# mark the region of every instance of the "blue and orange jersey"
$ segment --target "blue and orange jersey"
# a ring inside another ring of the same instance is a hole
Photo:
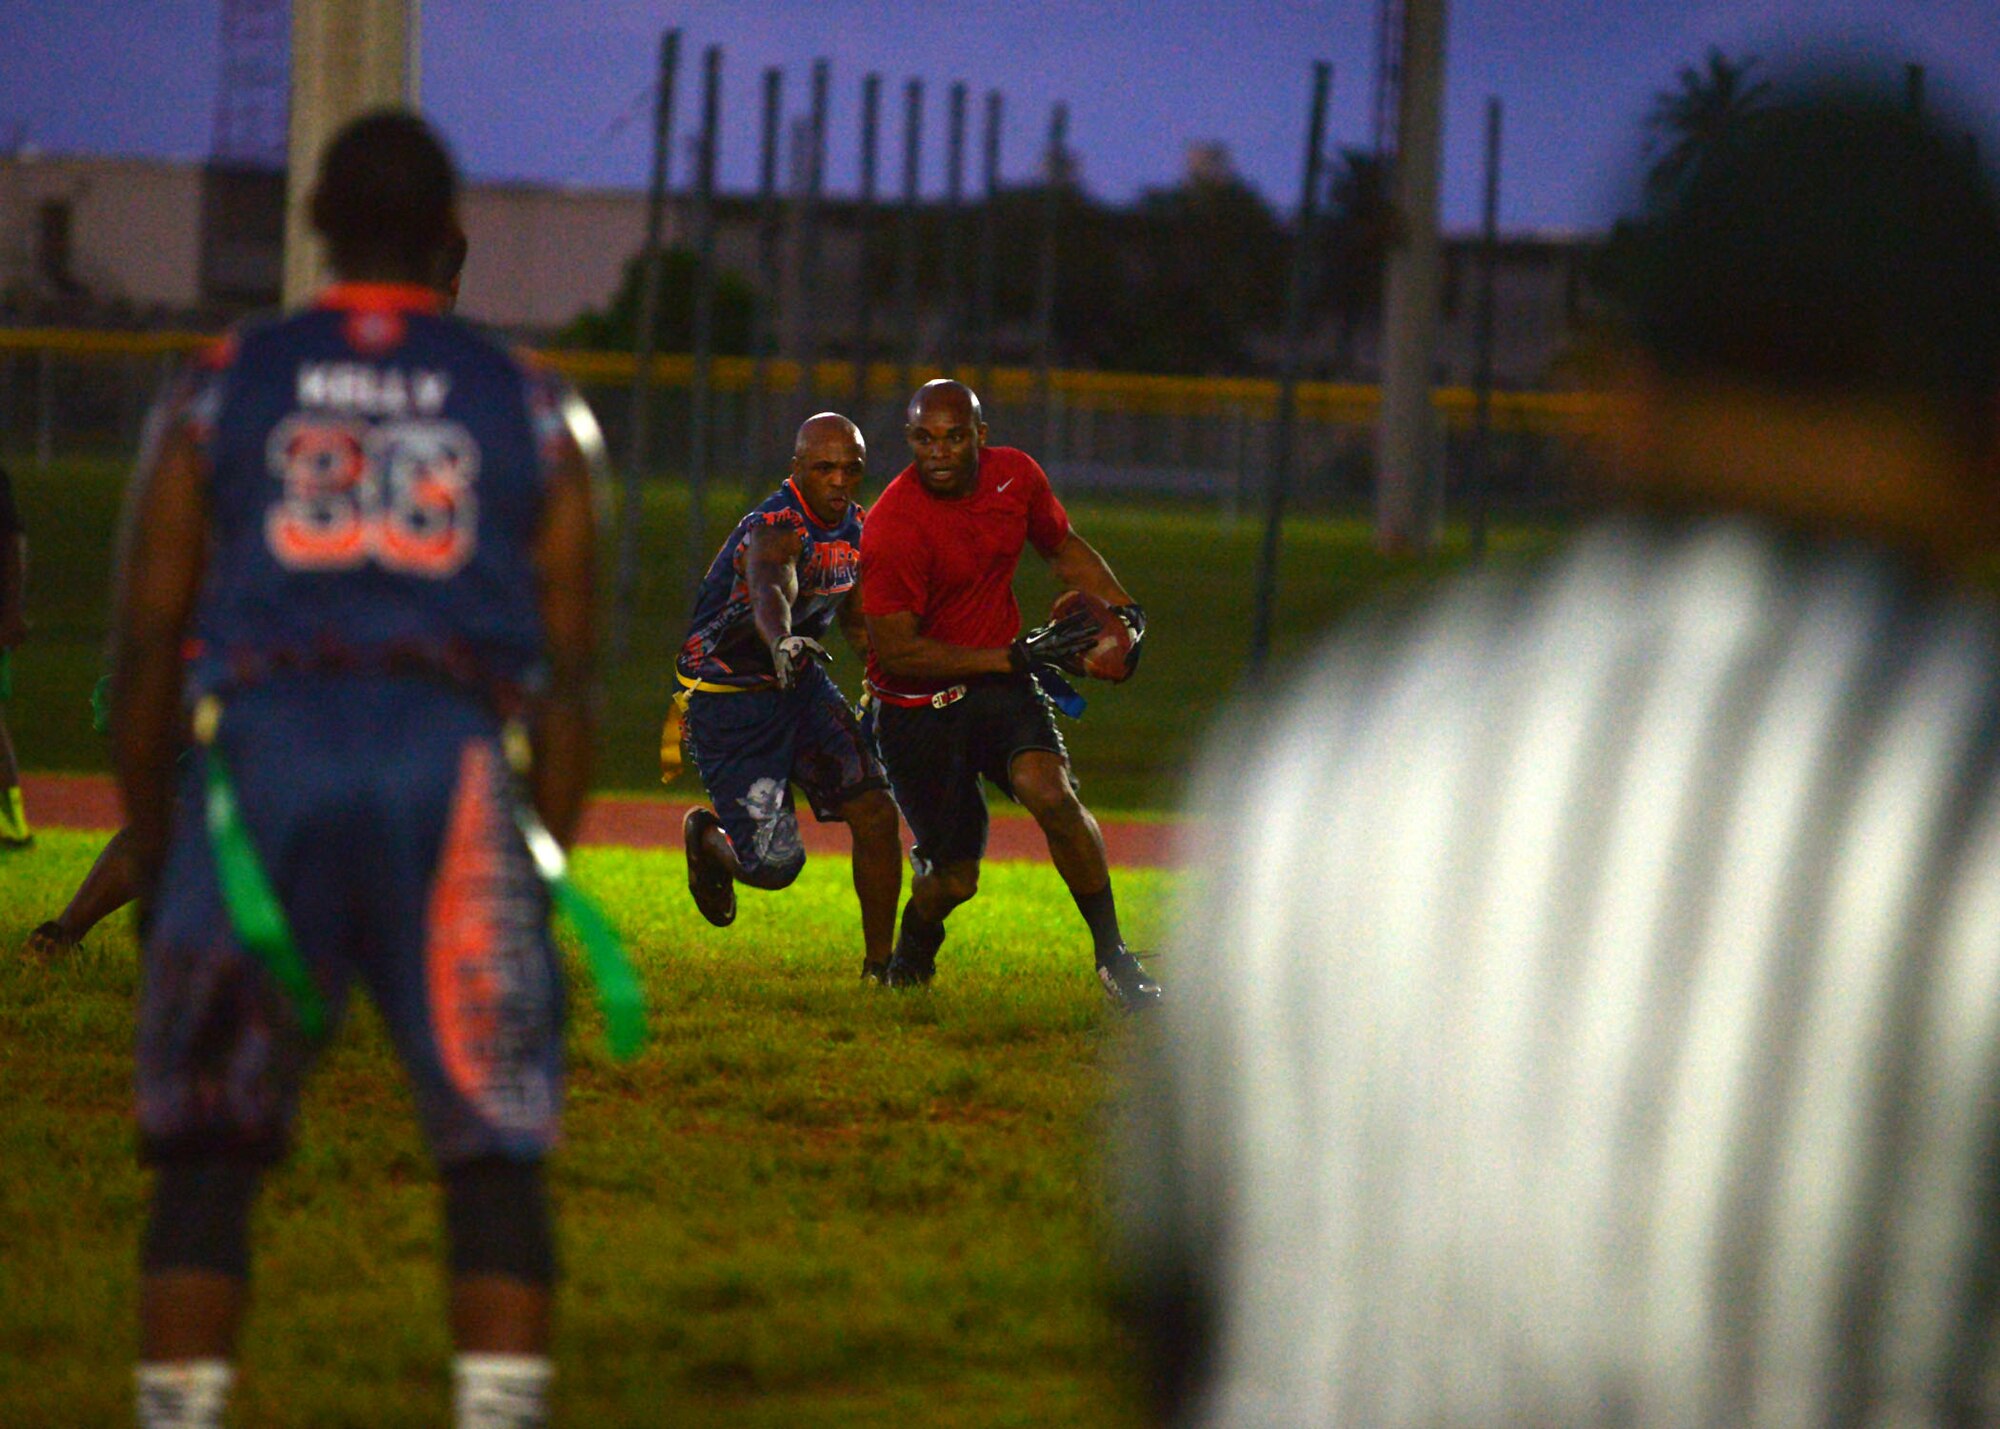
[[[753,529],[777,527],[795,531],[802,541],[797,564],[797,593],[790,612],[792,633],[821,640],[837,616],[840,605],[857,583],[864,511],[851,503],[839,523],[824,525],[813,514],[793,480],[788,478],[778,490],[741,519],[719,551],[698,588],[690,629],[677,660],[677,669],[686,679],[750,689],[776,682],[770,652],[755,627],[746,576],[746,542]]]
[[[512,354],[474,326],[440,314],[428,288],[347,283],[329,288],[315,306],[296,315],[239,328],[198,360],[166,399],[165,419],[182,425],[206,457],[211,553],[192,631],[202,653],[190,665],[195,689],[222,687],[276,663],[362,668],[435,656],[448,669],[498,684],[532,685],[542,660],[543,637],[532,557],[547,480],[561,449],[568,395],[560,380]]]

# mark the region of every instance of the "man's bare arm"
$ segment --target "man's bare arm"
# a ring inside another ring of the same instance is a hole
[[[596,651],[596,573],[594,513],[587,464],[578,446],[566,440],[550,481],[535,552],[540,608],[547,645],[550,683],[533,719],[532,793],[537,812],[554,837],[566,847],[574,838],[584,804],[592,760],[593,691]]]
[[[791,609],[797,597],[797,564],[804,543],[796,529],[766,525],[753,528],[745,540],[745,579],[755,627],[767,646],[774,647],[791,633]]]
[[[867,636],[880,669],[889,677],[919,680],[954,680],[1009,672],[1014,668],[1008,647],[978,648],[955,645],[918,634],[918,616],[913,612],[896,612],[886,615],[866,617]]]
[[[175,424],[143,452],[127,500],[122,526],[113,611],[111,721],[114,762],[124,802],[129,843],[146,887],[157,872],[166,844],[171,796],[171,763],[182,739],[182,646],[207,563],[206,461],[185,428]]]
[[[1054,577],[1065,589],[1075,589],[1100,598],[1113,607],[1134,604],[1133,599],[1121,585],[1101,555],[1077,533],[1072,530],[1056,550],[1045,557]]]
[[[870,642],[868,622],[861,609],[859,586],[848,592],[838,609],[838,620],[845,638],[858,657],[865,662],[869,656]]]

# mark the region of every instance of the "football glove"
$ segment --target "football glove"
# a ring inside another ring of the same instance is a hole
[[[1129,604],[1111,607],[1112,613],[1120,618],[1131,633],[1132,644],[1126,658],[1127,675],[1136,671],[1143,648],[1143,638],[1146,627],[1146,618],[1142,607],[1136,601]]]
[[[819,660],[823,664],[832,664],[832,655],[818,642],[810,637],[791,635],[782,639],[772,646],[773,663],[779,689],[788,690],[794,685],[799,671],[808,658]]]
[[[1010,667],[1014,673],[1025,673],[1037,666],[1046,665],[1065,668],[1095,644],[1100,632],[1096,621],[1087,610],[1077,610],[1055,622],[1034,628],[1017,638],[1009,647]]]

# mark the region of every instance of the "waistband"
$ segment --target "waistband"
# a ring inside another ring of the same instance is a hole
[[[873,681],[867,680],[866,687],[878,702],[905,708],[923,708],[944,709],[962,699],[969,691],[970,685],[963,681],[927,695],[918,695],[885,690]]]
[[[240,648],[216,653],[214,659],[222,678],[202,693],[225,695],[241,692],[277,676],[296,674],[411,677],[432,681],[474,697],[507,721],[522,716],[529,703],[529,688],[520,681],[495,674],[469,649],[456,645],[398,644],[364,651],[330,643],[308,647]]]

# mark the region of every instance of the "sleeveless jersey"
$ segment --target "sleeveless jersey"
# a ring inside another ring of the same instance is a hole
[[[743,688],[769,686],[776,682],[769,649],[756,629],[746,580],[747,538],[754,529],[774,527],[798,532],[802,549],[796,564],[798,590],[790,612],[792,633],[821,640],[833,622],[841,603],[858,580],[863,510],[851,502],[842,520],[830,527],[818,521],[789,477],[781,487],[740,521],[721,548],[699,586],[690,629],[677,661],[677,670],[688,679]]]
[[[518,359],[470,324],[439,315],[429,290],[399,285],[343,284],[327,289],[314,309],[238,330],[201,358],[170,399],[169,419],[182,422],[207,457],[211,559],[195,615],[191,684],[196,691],[250,681],[272,668],[384,669],[432,666],[482,685],[530,685],[538,674],[543,638],[531,555],[547,482],[564,428],[564,384]]]

